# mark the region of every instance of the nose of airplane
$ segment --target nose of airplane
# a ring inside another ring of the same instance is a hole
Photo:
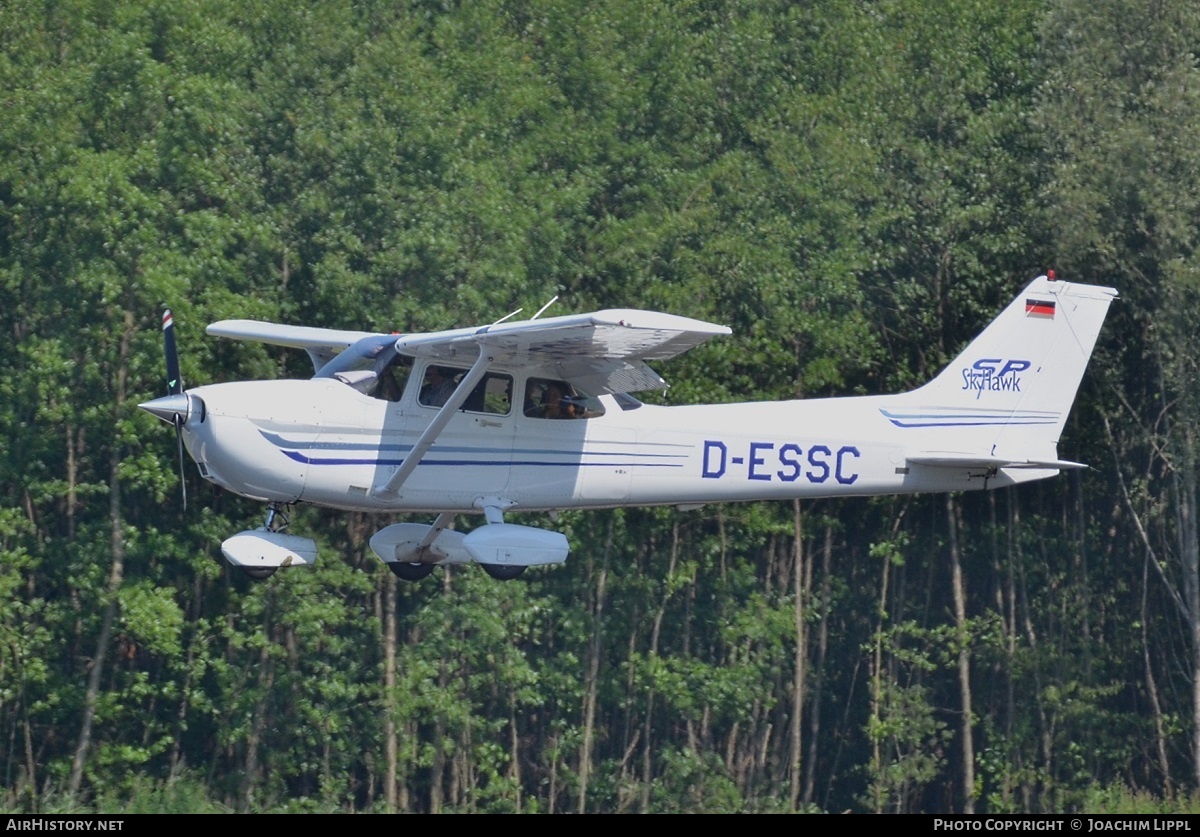
[[[191,408],[190,397],[184,393],[179,393],[158,398],[138,405],[142,409],[173,426],[182,426],[187,422]]]

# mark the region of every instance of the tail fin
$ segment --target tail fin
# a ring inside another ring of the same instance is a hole
[[[925,386],[906,394],[894,396],[881,412],[897,427],[914,429],[912,461],[932,465],[975,463],[1001,467],[1064,468],[1075,464],[1057,460],[1057,444],[1111,301],[1117,297],[1115,289],[1056,281],[1043,275],[1034,280],[946,369]]]

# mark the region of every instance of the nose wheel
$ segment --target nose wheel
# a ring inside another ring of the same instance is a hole
[[[284,532],[291,522],[286,513],[278,504],[273,503],[268,506],[264,527],[268,532],[279,533]],[[279,568],[276,566],[248,566],[244,565],[239,567],[246,576],[256,581],[262,581],[272,577]]]
[[[290,519],[278,504],[272,502],[268,507],[264,526],[268,531],[275,532],[282,532],[286,530],[290,524]]]

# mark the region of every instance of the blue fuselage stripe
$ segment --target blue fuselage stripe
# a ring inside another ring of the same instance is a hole
[[[684,467],[682,463],[624,462],[545,461],[533,460],[490,460],[468,459],[458,460],[425,458],[421,460],[421,466],[477,466],[529,467],[628,467],[679,468]],[[343,465],[398,466],[403,463],[405,459],[369,458],[353,458],[310,457],[298,451],[280,449],[284,455],[295,461],[311,465]]]
[[[493,455],[506,458],[502,460],[423,460],[422,464],[554,465],[561,464],[582,464],[574,462],[513,461],[512,456],[619,457],[628,460],[687,460],[688,453],[667,453],[595,450],[595,446],[616,443],[600,441],[592,443],[585,452],[577,449],[521,448],[435,445],[430,452],[443,456],[451,454],[469,454],[477,457]],[[412,444],[362,443],[308,441],[286,439],[280,435],[260,430],[261,435],[294,460],[315,464],[399,464],[404,458],[355,459],[328,457],[314,457],[300,453],[301,449],[308,451],[391,453],[404,454],[412,451]],[[688,452],[691,446],[676,444],[656,444],[649,447],[664,447]],[[608,462],[587,464],[612,466],[626,464],[646,464],[640,461],[635,463]]]
[[[938,412],[933,407],[933,411],[906,413],[880,409],[880,413],[895,426],[901,428],[1021,426],[1054,425],[1059,419],[1061,414],[1051,411],[1023,411],[1019,412],[973,411]]]
[[[1001,426],[1025,426],[1048,425],[1054,424],[1056,420],[1015,420],[993,421],[959,421],[955,422],[943,421],[927,421],[923,422],[895,419],[889,419],[894,426],[904,428],[954,427]]]

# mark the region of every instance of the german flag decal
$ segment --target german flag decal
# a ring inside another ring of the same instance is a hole
[[[1054,318],[1056,303],[1052,300],[1044,300],[1032,299],[1026,298],[1025,311],[1027,316],[1047,318]]]

